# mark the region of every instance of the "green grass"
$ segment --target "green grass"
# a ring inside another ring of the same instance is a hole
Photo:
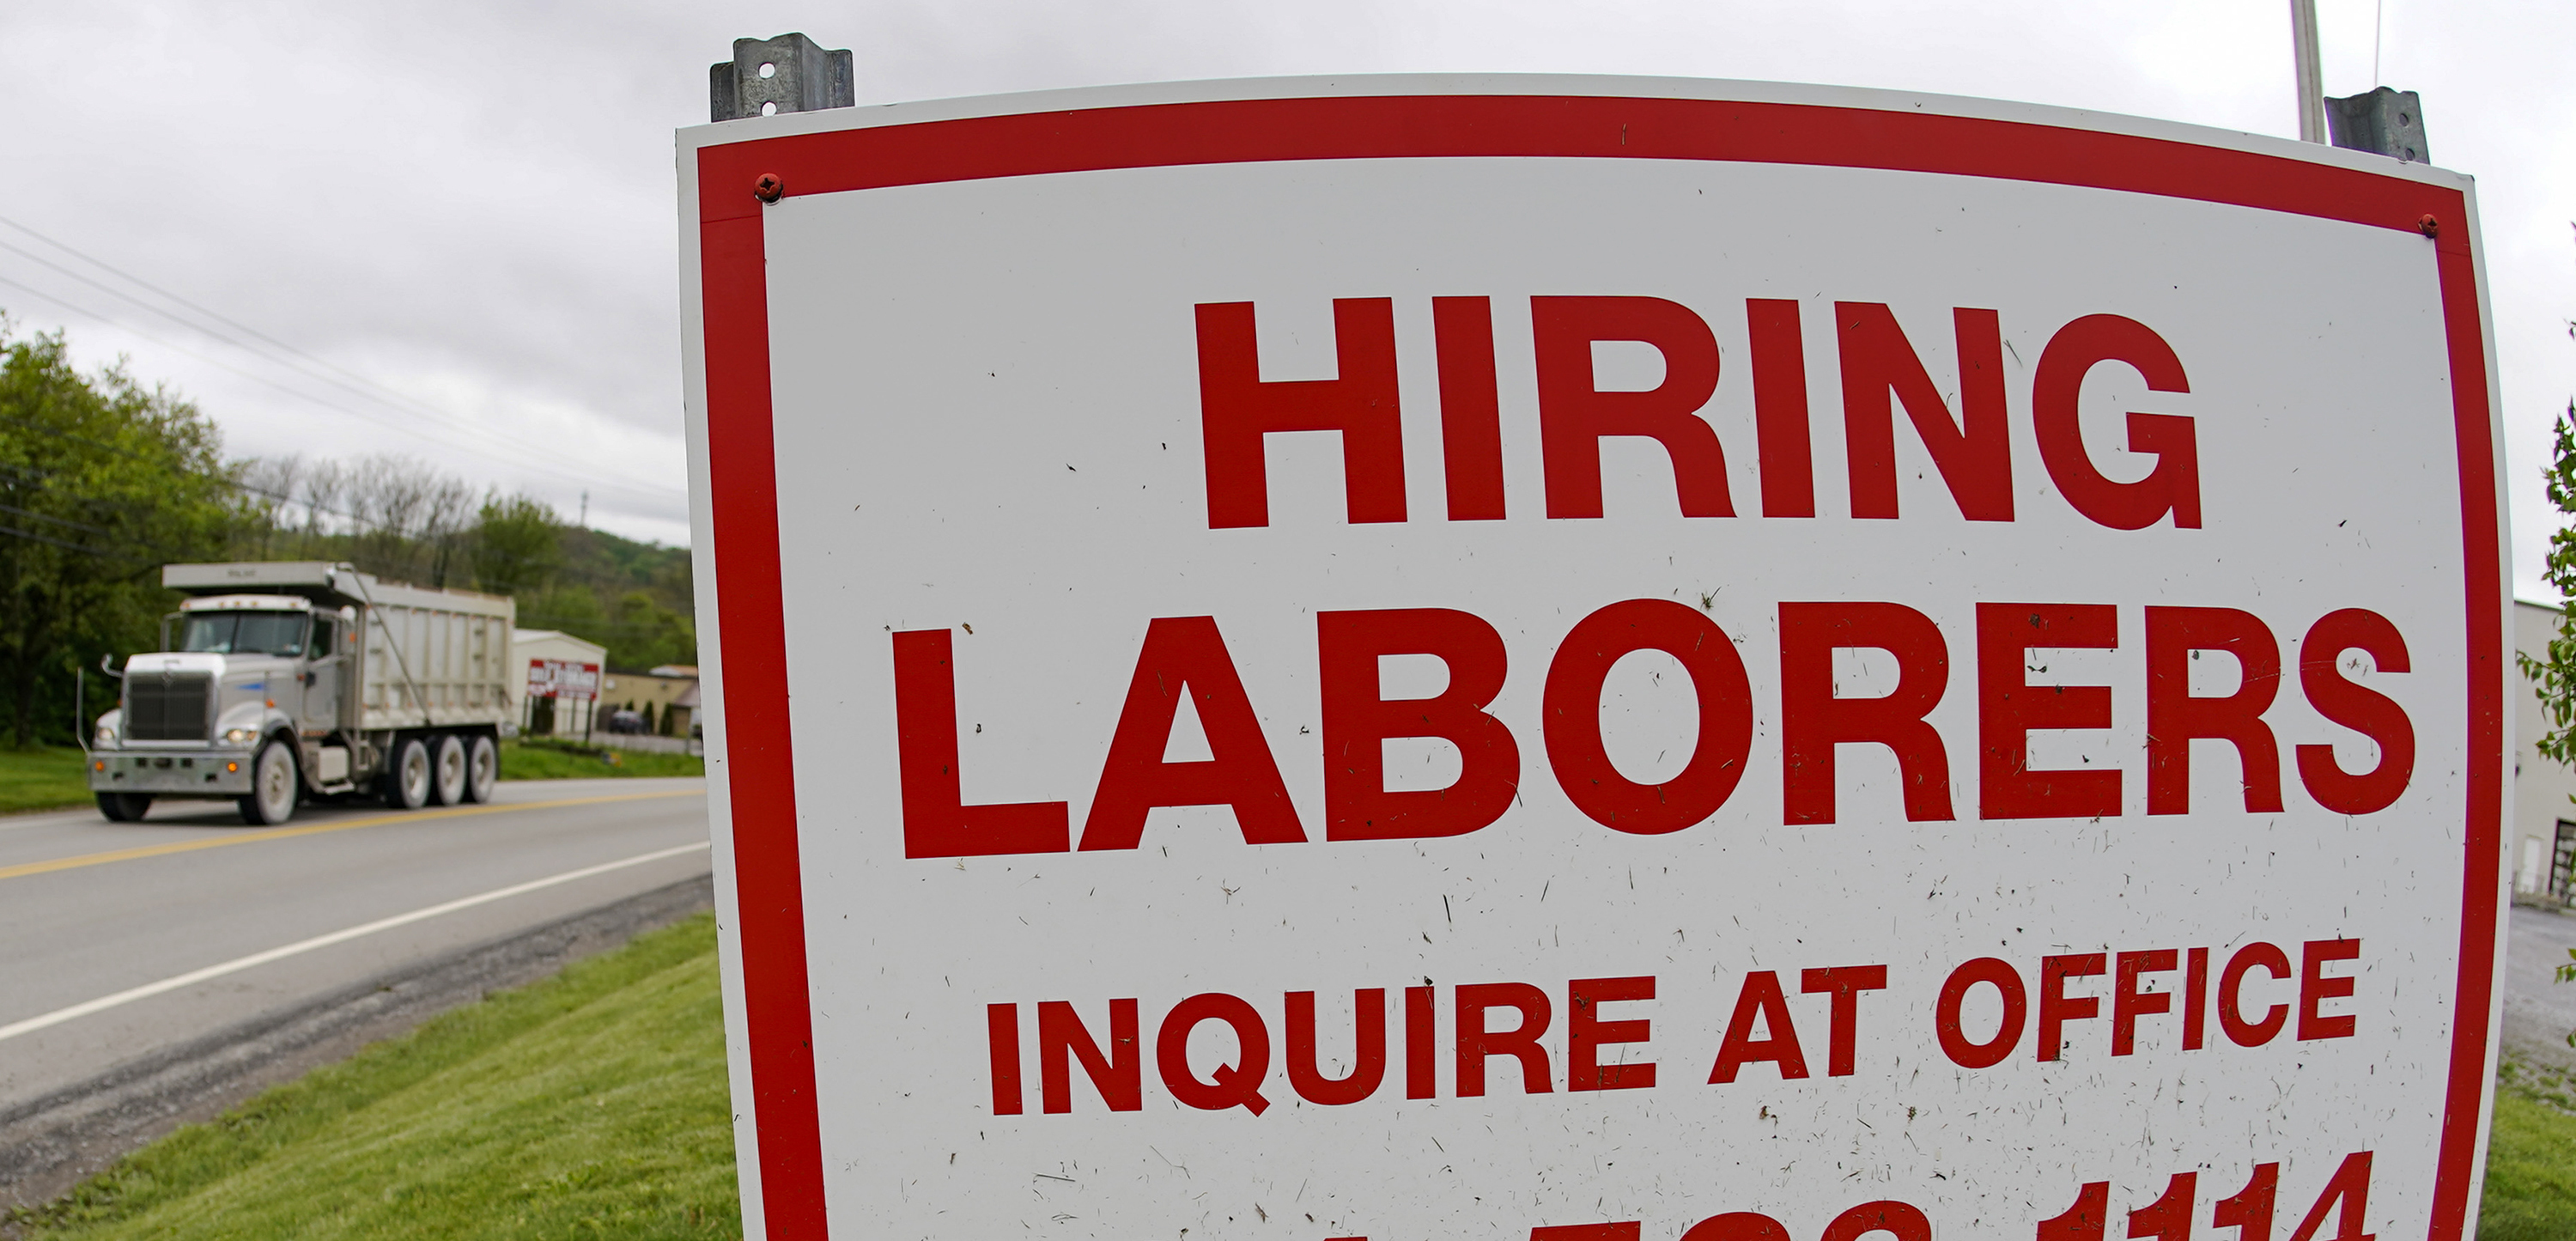
[[[2576,1109],[2576,1083],[2565,1073],[2508,1060],[2501,1071],[2478,1233],[2479,1241],[2563,1241],[2576,1235]]]
[[[65,1241],[141,1238],[339,1241],[367,1238],[740,1237],[712,919],[704,914],[539,982],[440,1017],[415,1033],[266,1093],[210,1124],[184,1128],[123,1160],[58,1203],[9,1218],[31,1238]],[[2576,1235],[2576,1076],[2508,1061],[2501,1075],[2479,1241],[2563,1241]]]
[[[183,1128],[117,1164],[58,1203],[14,1218],[30,1237],[218,1239],[497,1238],[704,1238],[740,1236],[712,918],[702,915],[531,985],[442,1016],[409,1035],[264,1094],[210,1124]]]
[[[608,750],[600,753],[558,743],[509,741],[501,745],[500,772],[502,779],[530,780],[611,777],[702,777],[706,774],[704,757],[671,753]]]
[[[83,752],[73,747],[43,747],[24,749],[0,749],[0,813],[19,812],[91,804],[93,796],[87,786]]]

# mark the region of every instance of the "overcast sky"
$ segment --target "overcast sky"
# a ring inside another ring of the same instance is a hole
[[[67,328],[85,365],[127,354],[137,375],[170,383],[221,423],[233,455],[406,453],[503,490],[527,490],[618,533],[675,543],[687,540],[678,386],[672,129],[706,121],[706,67],[740,38],[801,29],[826,46],[854,49],[861,103],[1148,80],[1281,74],[1434,71],[1630,73],[1811,82],[2015,99],[2283,135],[2295,134],[2286,2],[2261,0],[2140,5],[1940,0],[1537,2],[1154,0],[915,0],[854,4],[143,4],[1,6],[0,303],[23,331]],[[2530,0],[2319,0],[2328,94],[2387,84],[2422,92],[2435,162],[2478,176],[2511,457],[2518,589],[2534,597],[2550,514],[2537,484],[2550,419],[2576,392],[2576,141],[2576,5]],[[229,319],[215,324],[8,225],[17,225]],[[162,306],[200,327],[145,310],[109,290]]]

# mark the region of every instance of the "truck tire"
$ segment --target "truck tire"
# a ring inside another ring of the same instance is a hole
[[[467,782],[467,764],[466,749],[462,740],[454,734],[443,734],[431,740],[433,759],[430,799],[436,805],[454,805],[464,802]]]
[[[484,803],[490,801],[498,778],[498,762],[497,747],[491,737],[477,734],[468,744],[464,800],[469,803]]]
[[[419,736],[405,736],[396,741],[392,760],[380,780],[380,794],[387,807],[403,810],[418,809],[428,801],[431,783],[431,762],[428,748]]]
[[[100,792],[95,795],[98,806],[103,816],[111,822],[135,822],[143,819],[153,800],[152,795],[111,792]]]
[[[293,750],[285,743],[272,739],[263,743],[255,753],[251,764],[252,792],[238,799],[239,812],[246,823],[257,826],[274,826],[285,822],[293,815],[301,790],[301,782]]]

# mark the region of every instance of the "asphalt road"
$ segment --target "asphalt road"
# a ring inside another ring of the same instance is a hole
[[[2557,985],[2554,972],[2558,965],[2576,963],[2568,951],[2576,948],[2576,916],[2539,908],[2517,907],[2511,909],[2502,1036],[2508,1052],[2562,1067],[2576,1068],[2576,1052],[2565,1040],[2576,1029],[2576,983]]]
[[[0,818],[0,1136],[27,1147],[22,1168],[0,1166],[0,1200],[40,1201],[154,1132],[415,1021],[492,983],[518,982],[699,901],[709,866],[702,780],[505,781],[492,805],[399,813],[376,807],[307,807],[284,829],[247,828],[227,804],[165,803],[141,823],[113,824],[88,811]],[[2512,909],[2503,1037],[2515,1053],[2576,1068],[2564,1036],[2576,1027],[2576,984],[2555,985],[2551,973],[2576,945],[2576,915]],[[275,1064],[190,1069],[230,1054]],[[82,1114],[83,1091],[107,1101]],[[143,1071],[161,1082],[118,1080]]]
[[[708,873],[703,780],[612,780],[504,782],[490,805],[396,813],[377,807],[305,807],[284,829],[247,828],[227,803],[165,803],[139,823],[111,824],[92,811],[0,818],[0,1113],[96,1079],[118,1067],[405,970]]]

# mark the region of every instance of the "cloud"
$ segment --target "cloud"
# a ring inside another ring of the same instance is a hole
[[[29,326],[68,325],[85,359],[130,352],[138,371],[195,395],[243,453],[402,451],[571,511],[587,487],[595,523],[642,537],[684,541],[671,130],[705,120],[705,65],[729,55],[731,39],[797,30],[855,53],[862,102],[1178,78],[1399,71],[1607,72],[1803,81],[2018,99],[2280,134],[2294,132],[2286,19],[2277,6],[2202,0],[2153,7],[1938,0],[1806,3],[1356,2],[921,0],[859,4],[146,4],[91,1],[0,12],[0,104],[12,118],[12,177],[0,182],[0,212],[450,416],[451,424],[301,379],[0,251],[0,275],[84,308],[76,312],[0,284],[0,304]],[[2511,456],[2519,581],[2532,592],[2550,516],[2535,487],[2549,418],[2576,389],[2576,350],[2561,321],[2576,314],[2576,148],[2556,132],[2576,109],[2576,10],[2499,1],[2321,0],[2329,92],[2368,89],[2375,22],[2383,80],[2423,92],[2433,150],[2443,164],[2479,174]],[[140,331],[314,394],[302,400],[143,338]]]

